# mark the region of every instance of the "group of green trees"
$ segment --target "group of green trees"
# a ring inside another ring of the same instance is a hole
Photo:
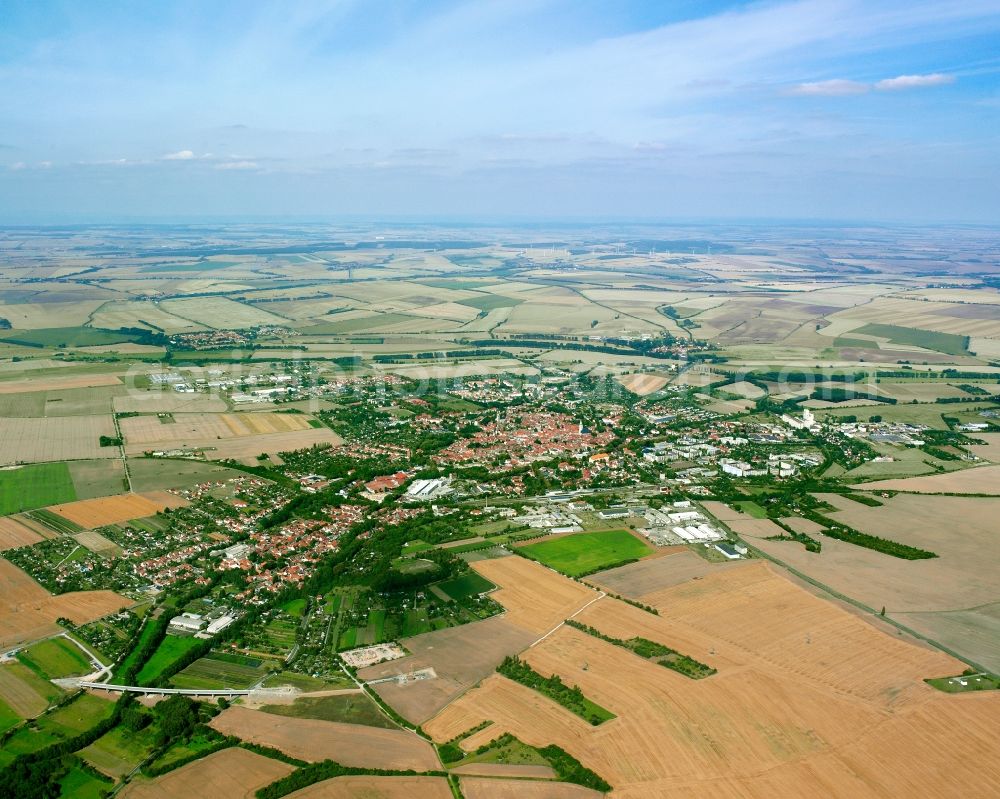
[[[507,656],[498,667],[497,671],[507,678],[533,689],[546,696],[595,726],[614,718],[614,714],[586,698],[579,686],[567,686],[558,675],[543,676],[515,656]]]
[[[938,557],[936,553],[909,545],[865,533],[840,525],[826,518],[827,529],[824,530],[824,535],[899,558],[908,560],[929,559]]]
[[[640,637],[622,639],[607,635],[590,626],[572,619],[566,619],[565,624],[607,642],[628,650],[645,659],[650,660],[693,679],[699,679],[716,674],[716,669],[655,641]]]

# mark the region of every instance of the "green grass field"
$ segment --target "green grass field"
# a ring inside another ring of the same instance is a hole
[[[512,736],[510,739],[501,739],[481,752],[475,751],[467,755],[460,760],[448,764],[449,769],[472,764],[530,765],[543,766],[549,765],[548,761],[533,747],[527,745]]]
[[[141,651],[146,643],[152,638],[155,631],[155,625],[151,621],[143,627],[138,640],[135,645],[119,666],[114,671],[113,676],[116,678],[120,677],[122,673],[133,666],[137,665],[137,653]]]
[[[333,675],[320,679],[303,674],[288,671],[284,671],[267,678],[263,684],[264,687],[278,687],[288,685],[293,686],[303,692],[355,687],[355,683],[345,675]]]
[[[73,461],[68,464],[70,476],[76,493],[76,499],[88,499],[108,496],[125,491],[124,470],[120,460],[104,460],[91,460]]]
[[[89,658],[73,643],[61,636],[40,642],[19,653],[18,657],[27,665],[38,669],[50,679],[85,675],[94,670]]]
[[[402,630],[399,637],[404,638],[428,632],[432,630],[432,625],[427,613],[426,609],[408,610],[404,617]]]
[[[154,264],[143,267],[138,271],[146,273],[151,272],[159,273],[162,272],[197,272],[214,271],[228,268],[234,266],[239,266],[243,262],[233,261],[200,261],[192,263],[170,263]]]
[[[968,355],[967,344],[968,338],[958,335],[883,324],[871,323],[850,332],[857,334],[869,335],[889,339],[892,343],[899,344],[917,346],[922,348],[953,355]]]
[[[113,779],[102,779],[74,765],[59,782],[61,799],[102,799],[113,786]]]
[[[288,652],[296,644],[298,625],[293,621],[286,618],[278,618],[268,623],[265,629],[268,638],[271,644],[282,652]]]
[[[600,532],[579,533],[520,547],[519,551],[540,562],[572,577],[580,576],[630,560],[644,557],[652,551],[652,547],[642,542],[625,530],[613,530]]]
[[[262,710],[277,715],[347,723],[394,729],[396,725],[387,718],[369,697],[362,693],[322,697],[309,697],[301,698],[288,705],[265,705]]]
[[[199,728],[206,731],[195,733],[188,741],[175,743],[168,748],[160,757],[149,764],[151,769],[158,769],[199,754],[208,750],[216,745],[222,736],[210,728]]]
[[[69,468],[66,463],[47,463],[22,466],[18,469],[0,470],[0,516],[76,500],[77,498]]]
[[[117,776],[127,773],[146,758],[152,751],[155,745],[155,727],[149,727],[137,732],[117,726],[86,748],[80,750],[79,755],[94,767],[107,774]]]
[[[3,667],[8,675],[14,677],[24,684],[45,701],[51,703],[62,695],[62,691],[56,686],[19,661],[5,663]]]
[[[988,673],[965,674],[954,677],[924,679],[926,683],[939,690],[948,693],[962,693],[989,690],[1000,690],[1000,676]]]
[[[737,508],[744,513],[749,515],[754,518],[758,519],[762,519],[767,517],[766,511],[758,503],[751,501],[742,501],[734,503]]]
[[[114,708],[114,703],[88,694],[82,694],[70,703],[38,718],[35,727],[22,727],[6,740],[0,748],[0,767],[5,767],[18,755],[34,752],[65,739],[71,738],[88,729],[110,716]]]
[[[91,728],[101,721],[111,716],[115,702],[82,692],[76,699],[49,714],[39,717],[37,724],[39,729],[60,737],[71,737]]]
[[[211,654],[196,661],[170,679],[174,687],[194,689],[229,688],[243,689],[252,686],[264,677],[268,672],[267,664],[259,659],[242,658],[243,663],[231,656]]]
[[[337,321],[324,322],[299,329],[302,335],[331,335],[378,329],[386,326],[408,321],[417,321],[421,318],[398,313],[389,312],[381,314]]]
[[[307,602],[306,600],[300,598],[288,602],[281,606],[285,612],[294,617],[300,617],[304,614]]]
[[[213,480],[221,481],[240,476],[241,472],[217,464],[179,459],[133,457],[129,459],[129,468],[134,490],[138,492],[187,487],[197,483]]]
[[[0,698],[0,733],[2,733],[19,723],[21,718]]]
[[[137,340],[132,335],[85,327],[68,327],[64,328],[49,328],[30,330],[20,330],[13,333],[4,334],[3,338],[11,342],[36,347],[78,347],[114,344]]]
[[[44,508],[40,508],[33,511],[29,514],[32,518],[59,533],[64,534],[72,534],[80,531],[84,528],[66,518]]]
[[[493,294],[484,294],[479,297],[457,300],[457,303],[463,305],[479,309],[485,311],[506,307],[513,307],[521,304],[524,300]]]
[[[496,586],[473,571],[470,571],[458,577],[438,584],[437,587],[454,599],[458,601],[493,590]]]
[[[156,651],[139,672],[137,676],[138,684],[144,685],[156,679],[180,657],[194,647],[202,643],[198,639],[168,635],[162,641]]]

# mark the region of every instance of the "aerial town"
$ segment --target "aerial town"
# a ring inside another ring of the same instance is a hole
[[[5,0],[0,10],[0,799],[996,799],[1000,790],[1000,9],[999,0],[737,0],[690,2],[228,0],[139,3]]]

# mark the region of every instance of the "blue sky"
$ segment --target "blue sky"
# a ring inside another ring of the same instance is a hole
[[[405,216],[482,218],[781,218],[995,222],[1000,210],[1000,1],[802,0],[798,2],[598,2],[594,0],[308,0],[304,2],[0,0],[0,222],[135,218]]]

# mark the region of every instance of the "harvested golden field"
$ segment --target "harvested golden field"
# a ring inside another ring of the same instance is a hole
[[[159,303],[159,308],[171,314],[214,329],[243,329],[264,325],[287,325],[288,320],[264,310],[224,297],[210,297],[184,298],[167,299]],[[191,287],[192,291],[200,291],[209,287],[203,286]],[[234,287],[230,284],[227,288],[231,291]]]
[[[56,619],[65,616],[78,625],[104,616],[135,604],[130,600],[109,591],[72,592],[56,596],[51,595],[41,586],[22,571],[8,561],[0,559],[0,648],[46,636],[60,630],[55,624]]]
[[[880,395],[896,398],[900,402],[932,402],[939,398],[965,398],[970,396],[960,388],[946,383],[936,382],[923,383],[915,382],[880,382],[877,387]]]
[[[973,438],[984,442],[983,444],[969,445],[967,448],[971,453],[987,461],[995,463],[1000,463],[1000,433],[978,433],[974,434]]]
[[[16,713],[23,718],[31,718],[43,712],[50,704],[49,700],[39,693],[37,683],[34,687],[28,680],[38,682],[42,680],[29,671],[25,673],[27,667],[17,662],[0,663],[0,698]]]
[[[638,562],[596,573],[585,578],[587,582],[593,583],[614,593],[634,598],[698,578],[722,569],[733,567],[738,564],[731,562],[709,562],[695,554],[685,547],[678,547],[675,552],[668,552],[662,557],[648,558]],[[658,551],[663,552],[670,548],[664,548]]]
[[[719,669],[717,675],[694,681],[601,640],[565,626],[525,653],[524,658],[541,674],[559,674],[566,683],[579,685],[585,695],[618,716],[595,728],[536,692],[495,674],[461,697],[423,727],[438,740],[445,740],[486,720],[495,724],[462,743],[468,749],[507,730],[533,746],[557,743],[614,785],[616,797],[671,797],[682,794],[710,797],[893,797],[905,794],[989,796],[1000,782],[1000,764],[991,730],[1000,722],[1000,702],[994,693],[956,697],[935,692],[922,679],[961,672],[963,663],[883,633],[860,618],[800,589],[765,563],[757,561],[645,595],[661,611],[658,617],[607,597],[581,611],[579,620],[615,637],[641,636],[665,644]]]
[[[370,680],[432,668],[438,677],[430,680],[409,681],[405,683],[387,682],[373,686],[380,696],[405,718],[413,723],[421,723],[432,716],[463,692],[492,673],[504,657],[519,652],[537,638],[536,633],[516,625],[505,616],[416,635],[406,639],[406,649],[412,654],[407,657],[362,669],[358,674],[362,679]]]
[[[995,546],[1000,515],[1000,497],[934,497],[912,494],[900,494],[890,499],[882,499],[883,506],[873,507],[854,502],[838,495],[816,495],[839,509],[827,515],[856,529],[935,552],[938,558],[921,562],[935,568],[935,582],[943,603],[951,596],[949,607],[969,607],[1000,600],[1000,586],[995,578],[1000,572],[1000,552]]]
[[[154,515],[166,508],[175,508],[188,504],[183,499],[164,491],[157,491],[144,494],[129,494],[85,500],[51,506],[48,510],[61,516],[86,529],[90,529]]]
[[[546,632],[598,596],[595,591],[564,577],[556,572],[533,561],[517,556],[475,561],[471,566],[484,577],[501,587],[490,596],[506,608],[505,619],[513,624],[539,634]]]
[[[165,423],[157,416],[140,416],[123,419],[120,424],[128,444],[159,444],[180,439],[224,439],[296,431],[310,428],[309,417],[302,414],[254,413],[191,413],[174,415],[174,421]]]
[[[486,359],[439,365],[387,365],[381,368],[385,371],[415,380],[439,380],[479,375],[516,374],[538,374],[540,370],[515,359],[501,359]]]
[[[966,494],[1000,494],[1000,465],[987,465],[955,472],[914,477],[882,480],[859,484],[854,487],[866,490],[877,491],[881,490],[933,494],[943,493]]]
[[[34,530],[9,517],[0,517],[0,551],[31,545],[44,539]]]
[[[811,535],[821,533],[824,528],[819,524],[808,519],[800,517],[783,517],[779,520],[796,532]]]
[[[727,393],[732,394],[748,399],[757,399],[764,396],[767,392],[762,388],[752,383],[745,381],[738,381],[719,387],[719,390]]]
[[[114,409],[117,413],[131,412],[140,413],[203,413],[224,412],[228,409],[225,400],[218,395],[194,394],[181,394],[171,391],[147,390],[149,391],[131,391],[125,395],[115,397],[113,401]]]
[[[101,447],[99,441],[101,436],[115,437],[115,429],[111,414],[88,416],[37,418],[0,418],[0,464],[113,458],[118,456],[118,449],[114,447]]]
[[[120,420],[128,454],[140,454],[149,450],[204,449],[211,458],[241,458],[254,457],[262,452],[273,453],[308,447],[317,443],[339,444],[343,440],[327,427],[312,427],[310,416],[303,414],[263,413],[217,414],[213,413],[175,414],[173,423],[162,423],[157,416],[132,417]]]
[[[318,783],[289,794],[289,799],[452,799],[452,793],[445,778],[439,777],[401,776],[395,777],[365,775],[338,777]]]
[[[85,530],[72,536],[78,543],[95,553],[102,554],[108,557],[122,554],[122,550],[120,546],[109,539],[93,530]]]
[[[463,777],[460,781],[460,786],[466,799],[599,799],[603,794],[574,784],[519,780],[509,780],[474,777]]]
[[[410,731],[379,728],[309,719],[278,716],[233,705],[211,721],[211,726],[224,734],[237,736],[245,740],[277,748],[294,757],[310,761],[317,761],[329,758],[349,766],[422,771],[440,768],[433,747]]]
[[[702,387],[717,383],[724,382],[727,378],[723,375],[713,372],[706,367],[701,367],[695,366],[685,370],[677,375],[672,382],[677,385],[697,387]]]
[[[1000,497],[935,497],[900,493],[880,507],[869,507],[836,495],[819,496],[842,510],[826,514],[859,530],[934,551],[938,558],[907,561],[820,535],[814,536],[823,543],[821,553],[809,553],[797,542],[754,539],[753,545],[768,555],[815,580],[874,609],[885,608],[888,616],[992,670],[1000,670],[1000,588],[995,577],[1000,569],[1000,559],[993,544],[996,534],[995,520],[1000,512]]]
[[[546,765],[523,765],[499,763],[471,763],[450,769],[454,774],[485,777],[542,779],[549,780],[554,779],[556,775],[554,770]]]
[[[122,384],[118,374],[85,374],[83,375],[48,375],[0,381],[0,394],[34,392],[106,386],[118,386]]]
[[[783,536],[788,534],[770,519],[742,518],[727,521],[727,525],[735,532],[741,535],[760,537]]]
[[[744,520],[752,517],[724,503],[713,500],[708,500],[700,503],[707,512],[720,521],[727,522],[735,520]]]
[[[295,767],[280,761],[254,753],[238,747],[231,747],[209,755],[152,780],[140,779],[129,784],[120,795],[129,799],[177,799],[181,797],[214,797],[218,799],[252,799],[257,790],[291,773]]]
[[[668,383],[668,378],[658,375],[650,374],[634,373],[623,375],[617,378],[624,388],[640,396],[645,396],[654,393],[662,388]]]

